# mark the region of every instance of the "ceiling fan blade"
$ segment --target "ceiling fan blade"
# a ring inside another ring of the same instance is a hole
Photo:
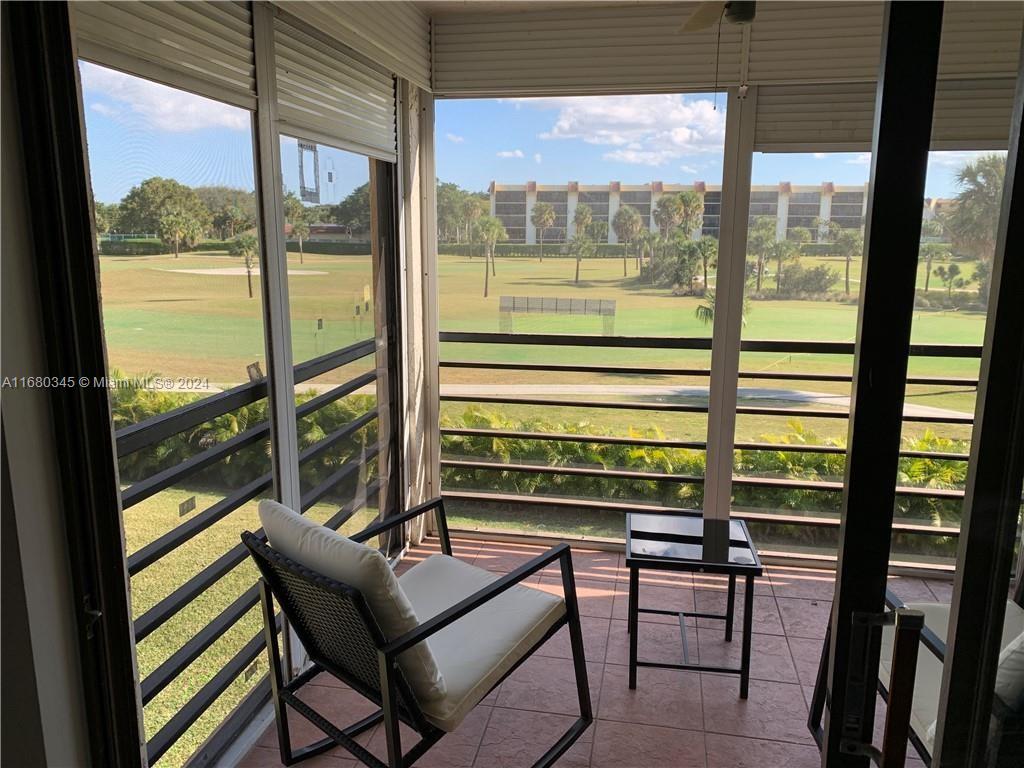
[[[678,32],[691,32],[698,31],[709,28],[720,21],[723,15],[726,3],[724,2],[700,2],[684,24],[679,28]]]

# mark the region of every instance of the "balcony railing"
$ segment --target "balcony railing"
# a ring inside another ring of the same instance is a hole
[[[265,379],[244,384],[119,430],[116,435],[118,459],[158,446],[162,442],[265,399],[268,393]],[[184,706],[172,713],[146,743],[150,764],[160,759],[252,663],[265,649],[262,629],[234,650],[232,658],[211,673],[200,675],[202,683]],[[240,508],[273,488],[273,474],[268,472],[232,489],[221,499],[128,555],[128,573],[132,578],[160,562],[176,556],[176,551]],[[145,707],[258,605],[258,590],[254,579],[252,585],[227,604],[210,622],[191,631],[163,661],[141,681],[142,702]],[[244,449],[260,443],[269,444],[271,424],[267,421],[207,447],[189,458],[130,485],[122,491],[122,506],[126,511],[172,486],[193,481],[200,472],[231,458]],[[138,644],[184,610],[246,559],[247,553],[240,541],[136,618],[134,624],[135,639]],[[375,354],[376,344],[371,338],[296,366],[293,373],[297,385]],[[298,460],[300,468],[377,422],[378,413],[376,405],[299,452]],[[303,512],[327,497],[332,489],[356,474],[378,455],[378,444],[365,448],[359,461],[346,461],[302,494]],[[371,370],[296,405],[296,418],[310,416],[326,406],[375,383],[377,373]],[[377,496],[382,485],[379,478],[368,483],[358,501],[340,507],[324,524],[337,530]],[[269,685],[264,677],[230,716],[237,723],[245,722],[268,699]]]
[[[446,497],[474,504],[537,505],[559,509],[615,512],[633,510],[670,513],[680,508],[636,499],[615,500],[574,497],[569,494],[519,494],[503,491],[493,478],[528,475],[702,485],[703,475],[639,471],[618,467],[509,462],[492,452],[453,456],[455,438],[484,438],[493,441],[537,441],[705,451],[707,441],[627,435],[559,433],[453,425],[450,418],[442,428],[442,485]],[[440,368],[486,371],[637,376],[702,378],[710,384],[708,368],[611,364],[607,365],[475,360],[450,356],[449,349],[471,345],[500,357],[494,345],[530,345],[558,349],[568,356],[584,347],[630,350],[711,350],[710,338],[600,337],[542,334],[442,332],[439,339],[445,345]],[[559,396],[546,397],[445,392],[444,382],[440,401],[506,408],[526,406],[546,415],[568,408],[600,413],[608,409],[655,413],[708,414],[708,405],[666,401],[570,399]],[[837,504],[833,511],[803,512],[750,509],[734,502],[732,515],[753,525],[792,526],[797,529],[826,529],[837,535],[840,524]],[[843,491],[842,480],[733,473],[733,494],[746,489],[805,491],[837,495]],[[740,353],[843,356],[853,363],[853,342],[743,340]],[[740,416],[770,416],[804,420],[849,419],[847,410],[741,404],[735,410]],[[841,373],[740,370],[739,380],[852,384],[852,375]],[[846,456],[842,445],[778,443],[738,439],[735,451]],[[962,487],[901,484],[896,489],[897,498],[954,503],[963,497]],[[913,344],[909,353],[915,358],[980,359],[980,345]],[[895,535],[957,538],[959,527],[927,520],[898,520],[893,527]],[[972,415],[951,413],[911,413],[904,415],[904,423],[971,426]],[[977,388],[977,377],[908,376],[907,385]],[[903,449],[900,458],[967,463],[967,452]],[[476,471],[471,488],[453,477],[454,473]],[[801,552],[777,542],[770,548],[784,555],[801,556]],[[928,567],[948,569],[949,565],[932,559]]]

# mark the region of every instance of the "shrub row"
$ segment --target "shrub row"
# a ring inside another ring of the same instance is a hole
[[[511,464],[537,464],[545,466],[581,466],[705,477],[704,451],[647,446],[510,438],[444,436],[444,454]],[[444,467],[441,480],[445,488],[528,495],[594,498],[680,507],[700,507],[703,500],[703,483],[589,477]],[[120,459],[121,482],[131,484],[177,464],[214,445],[268,421],[267,403],[264,399]],[[773,444],[772,450],[736,450],[735,473],[744,476],[779,476],[809,481],[842,479],[845,456],[787,450],[788,445],[842,445],[840,438],[821,438],[793,420],[786,433],[760,435],[759,442]],[[441,426],[600,436],[614,433],[587,422],[552,422],[541,419],[510,419],[495,411],[474,406],[455,416],[444,416]],[[188,488],[224,490],[237,488],[270,470],[269,438],[236,453],[186,481]],[[735,486],[735,507],[792,511],[839,511],[840,495],[836,492],[794,489],[771,489]],[[111,392],[115,429],[176,409],[196,399],[194,395],[138,389],[119,389]],[[353,395],[330,404],[297,422],[300,450],[312,446],[373,407],[376,399],[368,395]],[[377,442],[375,422],[324,454],[302,464],[302,489],[310,489]],[[899,484],[937,488],[963,488],[967,462],[927,458],[901,459]],[[896,515],[937,525],[957,525],[960,519],[960,504],[955,501],[898,496]],[[923,438],[905,440],[907,449],[937,453],[966,452],[968,444],[927,433]],[[771,524],[771,536],[802,544],[821,544],[817,539],[834,534],[809,527]],[[929,554],[954,555],[957,542],[950,537],[909,536],[905,545]],[[358,478],[332,490],[331,498],[351,499]],[[635,438],[664,438],[658,427],[630,429]],[[310,391],[296,397],[301,403],[316,395]]]
[[[99,245],[100,254],[107,256],[170,255],[173,251],[172,247],[157,239],[141,239],[137,240],[121,240],[117,241],[109,240],[101,241]],[[230,245],[230,241],[222,240],[204,240],[186,249],[191,252],[227,251]]]
[[[307,254],[330,255],[367,255],[371,253],[371,244],[367,242],[335,241],[315,241],[305,240],[302,247],[303,252]],[[299,245],[297,240],[288,240],[286,249],[291,252],[299,252]]]

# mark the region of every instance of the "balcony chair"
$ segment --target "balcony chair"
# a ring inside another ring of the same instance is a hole
[[[995,768],[1020,767],[1021,734],[1024,723],[1024,609],[1014,601],[1007,600],[993,702],[993,717],[995,724],[989,744],[989,759]],[[930,764],[937,724],[939,702],[951,605],[942,603],[904,603],[891,592],[886,592],[886,604],[890,609],[907,608],[921,611],[925,617],[925,627],[921,637],[922,647],[918,654],[911,714],[911,741],[922,758]],[[894,630],[890,625],[882,629],[881,653],[879,669],[879,691],[886,700],[891,673]]]
[[[274,501],[262,501],[258,510],[269,544],[248,531],[241,536],[261,572],[260,590],[281,760],[287,766],[340,746],[371,768],[407,768],[458,725],[481,700],[563,626],[568,625],[581,716],[534,765],[551,766],[582,734],[593,721],[570,548],[563,543],[502,577],[453,558],[442,499],[435,499],[372,526],[350,539],[319,525]],[[430,510],[435,511],[443,554],[434,554],[397,578],[381,552],[362,543]],[[321,673],[329,673],[381,708],[378,712],[346,727],[337,727],[297,696],[299,690]],[[310,657],[311,666],[286,683],[280,656],[273,598]],[[289,707],[327,734],[327,738],[293,750],[286,716]],[[560,564],[564,599],[519,584],[555,561]],[[354,739],[382,721],[387,741],[387,763],[379,760]],[[413,729],[421,739],[403,755],[399,722]]]

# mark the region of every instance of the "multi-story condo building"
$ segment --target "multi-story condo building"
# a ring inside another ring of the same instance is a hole
[[[640,185],[628,185],[615,182],[605,185],[585,185],[573,182],[563,185],[542,185],[532,181],[519,185],[490,183],[491,214],[502,220],[511,243],[536,244],[542,239],[531,221],[533,206],[538,202],[549,202],[555,210],[555,223],[543,232],[543,242],[564,243],[575,234],[573,221],[577,205],[586,204],[591,208],[594,221],[605,221],[609,224],[608,243],[617,243],[617,238],[611,223],[620,207],[631,206],[638,211],[653,232],[658,230],[653,214],[659,197],[688,190],[701,195],[704,205],[702,228],[695,235],[719,236],[722,187],[698,181],[689,185],[665,183],[658,181]],[[863,224],[867,200],[867,185],[839,186],[829,182],[818,185],[797,185],[784,182],[775,185],[751,186],[750,215],[752,219],[765,216],[775,218],[777,238],[782,240],[796,227],[808,228],[814,238],[830,220],[845,228],[860,228]]]

